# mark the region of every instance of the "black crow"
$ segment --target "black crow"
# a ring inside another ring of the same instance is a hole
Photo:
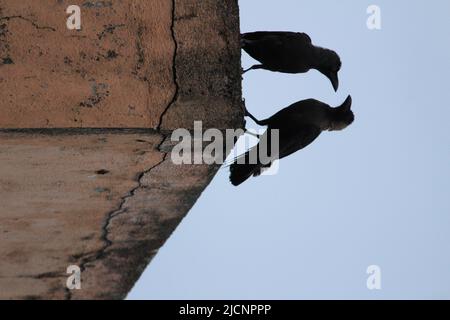
[[[244,73],[253,69],[264,69],[277,72],[290,73],[305,73],[312,69],[316,69],[323,74],[330,80],[335,91],[337,91],[339,86],[338,73],[341,67],[341,60],[337,53],[331,50],[319,47],[313,45],[310,37],[306,33],[286,32],[254,32],[241,34],[241,44],[243,49],[252,57],[262,64],[255,65],[244,71]]]
[[[268,130],[262,135],[258,144],[247,152],[234,160],[230,167],[230,180],[233,185],[238,186],[252,176],[257,176],[261,174],[264,169],[270,167],[273,161],[286,157],[304,148],[310,144],[324,131],[335,131],[344,129],[354,121],[354,115],[351,109],[352,101],[351,95],[350,95],[340,107],[333,108],[326,104],[316,100],[310,99],[298,102],[280,111],[268,119],[260,121],[246,111],[246,115],[253,119],[258,125],[267,126]],[[270,132],[274,129],[279,129],[279,146],[277,155],[270,155],[272,141]],[[262,151],[264,156],[268,155],[269,160],[265,162],[261,161],[261,156],[260,149],[263,147],[267,149]]]

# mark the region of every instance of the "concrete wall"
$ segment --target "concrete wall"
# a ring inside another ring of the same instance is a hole
[[[175,166],[170,160],[168,141],[171,129],[192,128],[194,120],[202,120],[204,128],[213,127],[220,129],[242,127],[238,2],[227,0],[188,0],[66,1],[0,0],[0,257],[0,298],[56,299],[123,298],[151,259],[195,202],[216,172],[218,166]],[[71,3],[81,6],[82,30],[67,30],[65,10]],[[74,291],[66,289],[66,267],[77,264],[82,270],[82,289]]]

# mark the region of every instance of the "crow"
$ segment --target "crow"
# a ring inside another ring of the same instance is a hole
[[[276,72],[291,73],[305,73],[312,69],[316,69],[330,80],[335,91],[337,91],[339,86],[338,72],[341,70],[341,60],[337,53],[331,50],[313,45],[310,37],[306,33],[286,32],[277,32],[261,31],[259,32],[245,33],[241,35],[241,46],[251,57],[259,61],[261,64],[255,65],[244,71],[244,73],[250,70],[259,69],[263,69]]]
[[[236,158],[230,166],[230,181],[235,186],[240,185],[252,176],[259,176],[263,170],[271,166],[273,161],[286,157],[304,148],[310,144],[324,131],[336,131],[344,129],[354,122],[354,115],[351,109],[352,99],[350,95],[341,106],[334,108],[318,100],[310,99],[297,102],[282,110],[266,120],[258,120],[246,110],[246,116],[248,116],[259,125],[269,127],[266,131],[260,138],[258,145],[252,148],[244,154]],[[271,147],[273,143],[270,132],[275,129],[278,129],[279,138],[278,145],[278,154],[270,154]],[[261,154],[268,156],[268,160],[264,162],[261,159]]]

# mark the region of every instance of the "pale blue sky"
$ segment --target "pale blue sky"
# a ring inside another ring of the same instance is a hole
[[[423,1],[283,0],[278,1],[264,0],[257,1],[240,0],[242,32],[261,30],[294,30],[308,33],[316,44],[334,49],[340,54],[343,64],[340,74],[340,88],[337,95],[326,78],[314,71],[304,75],[287,75],[256,70],[245,75],[243,85],[248,109],[259,118],[270,116],[281,108],[302,99],[315,98],[333,105],[340,104],[349,93],[353,96],[356,121],[349,129],[339,133],[325,133],[308,148],[282,161],[278,175],[252,179],[236,189],[228,181],[228,171],[223,168],[152,262],[130,295],[130,299],[336,299],[450,298],[450,2],[446,0]],[[382,290],[372,292],[366,288],[366,268],[371,264],[380,265],[382,274]],[[371,31],[366,28],[366,8],[373,3],[381,7],[383,30]],[[251,66],[255,62],[243,53],[243,67]]]

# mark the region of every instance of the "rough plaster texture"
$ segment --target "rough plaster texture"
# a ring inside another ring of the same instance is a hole
[[[213,127],[222,129],[242,127],[238,2],[229,0],[75,1],[23,1],[0,0],[0,298],[35,299],[117,299],[125,297],[148,263],[196,201],[217,170],[217,166],[199,165],[174,165],[170,160],[168,141],[171,130],[178,128],[192,128],[195,120],[202,120],[204,128]],[[70,4],[79,4],[82,9],[82,31],[68,31],[65,26],[65,9]],[[82,268],[82,290],[66,290],[66,267],[73,264]]]
[[[156,128],[172,129],[180,127],[192,127],[194,120],[204,119],[206,126],[229,127],[240,113],[239,107],[231,110],[228,106],[240,104],[240,70],[236,63],[229,63],[239,56],[239,40],[238,9],[236,1],[163,0],[95,1],[78,0],[70,1],[45,1],[45,5],[40,2],[28,0],[0,0],[0,92],[2,92],[0,128],[85,128]],[[81,6],[82,30],[67,30],[65,10],[70,3]]]
[[[161,162],[163,156],[154,150],[162,138],[158,135],[123,133],[109,134],[98,132],[84,135],[75,134],[39,135],[31,135],[27,133],[0,133],[0,192],[1,196],[0,235],[0,254],[2,258],[0,266],[0,298],[12,297],[17,298],[36,297],[59,298],[64,297],[64,279],[66,268],[72,264],[78,264],[80,259],[89,253],[101,250],[105,244],[100,235],[106,214],[119,207],[123,195],[137,186],[136,177],[144,170]]]

